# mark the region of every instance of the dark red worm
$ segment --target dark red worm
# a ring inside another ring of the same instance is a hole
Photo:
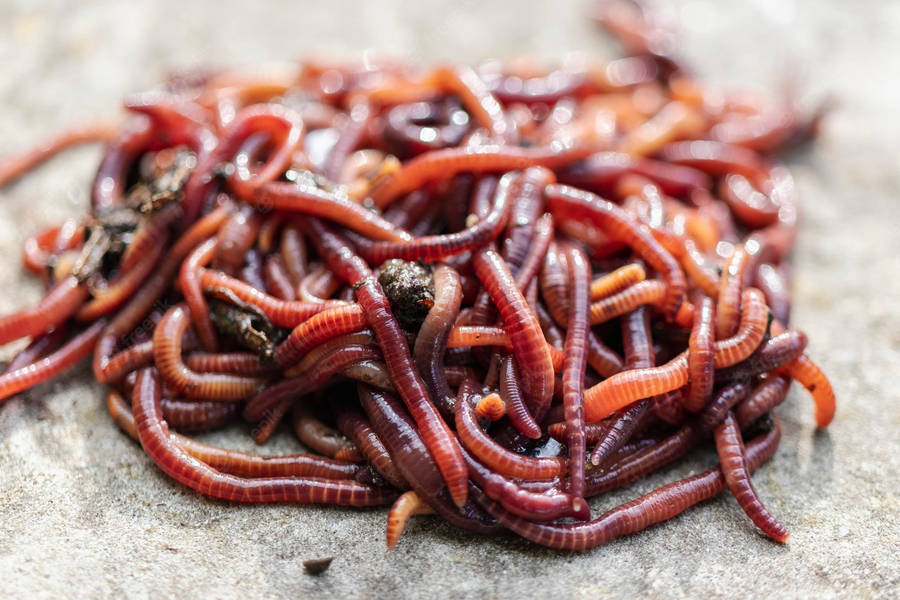
[[[750,471],[741,434],[733,413],[729,411],[724,420],[715,430],[715,440],[726,485],[749,518],[768,536],[777,541],[783,543],[787,541],[789,533],[769,512],[761,502],[750,479]]]
[[[780,436],[774,411],[795,379],[814,397],[817,425],[827,426],[835,412],[834,390],[820,367],[806,354],[806,336],[788,328],[790,257],[798,225],[797,187],[774,153],[813,133],[821,113],[806,117],[786,103],[766,103],[734,93],[714,95],[693,81],[651,6],[611,0],[595,16],[635,55],[605,64],[442,66],[429,70],[371,56],[363,64],[305,61],[294,74],[262,77],[224,71],[177,79],[163,90],[127,98],[128,120],[118,127],[73,129],[25,155],[0,163],[0,186],[73,143],[110,139],[92,183],[90,213],[28,237],[23,262],[48,291],[37,305],[0,318],[0,343],[29,339],[0,377],[0,402],[59,373],[93,351],[95,379],[111,386],[110,414],[174,479],[211,496],[242,501],[291,501],[365,505],[389,503],[387,543],[394,546],[410,516],[434,511],[457,527],[487,534],[504,527],[552,548],[586,549],[668,518],[728,486],[757,525],[777,540],[786,535],[753,493],[748,472],[772,454]],[[715,436],[723,466],[665,486],[589,522],[588,497],[623,487],[710,443]],[[217,448],[169,431],[207,431],[228,425],[241,412],[258,444],[267,441],[290,412],[299,439],[316,453],[269,457]],[[769,431],[742,450],[740,429]],[[118,393],[131,394],[134,418]]]
[[[347,479],[329,479],[310,477],[287,477],[281,476],[249,478],[223,473],[191,455],[172,439],[161,413],[161,387],[158,375],[150,367],[139,371],[133,394],[133,415],[139,441],[152,460],[173,479],[199,492],[212,497],[239,502],[288,502],[334,504],[350,506],[373,506],[390,502],[396,494],[388,489],[379,489]]]
[[[591,270],[586,255],[578,248],[573,246],[567,248],[565,252],[569,275],[569,298],[568,327],[565,344],[563,374],[563,401],[565,409],[566,441],[569,451],[569,467],[568,490],[573,497],[580,498],[584,497],[585,447],[584,420],[583,408],[584,378],[587,362],[587,337],[590,326],[588,318],[589,296],[589,283],[591,279]]]

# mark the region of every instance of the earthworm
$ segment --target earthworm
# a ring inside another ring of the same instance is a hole
[[[447,420],[452,416],[455,396],[451,391],[445,375],[443,365],[447,342],[451,329],[459,314],[462,298],[462,290],[458,273],[453,269],[445,265],[439,265],[433,272],[434,292],[434,304],[429,310],[418,332],[413,350],[416,367],[429,391],[431,398]]]
[[[689,380],[687,396],[684,401],[685,408],[692,412],[699,412],[707,403],[712,392],[714,383],[714,348],[716,337],[716,310],[712,298],[704,297],[699,304],[699,309],[695,311],[694,321],[689,340],[688,359]]]
[[[169,433],[171,439],[187,453],[198,460],[221,472],[248,478],[289,477],[312,477],[328,479],[352,479],[358,470],[357,466],[327,459],[316,455],[300,454],[277,456],[265,456],[221,448],[200,442],[176,433]],[[110,391],[107,398],[107,408],[113,420],[134,439],[139,439],[131,409],[125,402],[121,395],[114,391]]]
[[[714,437],[726,485],[749,518],[768,536],[781,543],[786,542],[789,535],[787,531],[762,504],[751,482],[744,445],[734,414],[729,411],[726,415],[724,421],[716,427]]]
[[[584,462],[585,444],[583,407],[584,377],[587,361],[587,337],[590,326],[588,318],[589,286],[591,271],[587,257],[581,249],[573,246],[566,248],[565,254],[568,267],[570,297],[568,316],[568,328],[565,341],[563,375],[563,397],[569,456],[568,492],[575,498],[582,498],[584,494]]]
[[[399,496],[392,506],[388,514],[386,532],[386,544],[389,549],[395,547],[399,541],[408,520],[412,515],[434,514],[434,510],[417,495],[415,491],[410,490]]]
[[[475,417],[470,397],[457,398],[455,411],[457,432],[466,448],[482,462],[493,470],[509,477],[524,479],[544,479],[558,476],[567,470],[564,461],[554,458],[533,458],[519,455],[500,446],[482,430]]]
[[[772,455],[780,437],[775,411],[795,379],[812,393],[819,427],[833,420],[835,390],[808,352],[805,334],[785,327],[790,311],[789,275],[799,216],[797,186],[775,152],[814,134],[822,111],[803,117],[790,102],[766,102],[739,92],[720,95],[692,79],[665,21],[645,3],[605,0],[595,16],[632,55],[617,60],[546,66],[535,61],[493,62],[474,68],[447,63],[432,69],[369,55],[362,61],[303,61],[290,72],[261,76],[221,69],[171,80],[163,90],[127,97],[123,123],[70,129],[36,149],[0,163],[0,187],[74,143],[107,140],[84,215],[26,237],[23,263],[47,291],[37,305],[0,318],[0,344],[28,338],[0,378],[0,402],[57,374],[92,352],[94,379],[111,387],[109,414],[171,478],[216,498],[256,502],[291,501],[364,506],[391,503],[387,540],[394,546],[411,514],[433,511],[458,528],[490,535],[505,528],[551,548],[586,549],[667,519],[728,486],[752,520],[778,541],[787,535],[758,502],[748,472]],[[592,520],[585,498],[618,489],[716,442],[723,465],[663,487]],[[226,426],[240,412],[258,444],[266,442],[288,414],[310,453],[270,457],[209,446],[185,435]],[[766,430],[742,450],[742,436]],[[119,394],[132,396],[132,412]]]
[[[222,472],[192,456],[172,439],[161,413],[161,387],[158,375],[149,367],[139,371],[133,394],[133,414],[139,441],[152,460],[167,474],[181,483],[203,494],[222,499],[240,502],[287,502],[337,504],[351,506],[369,506],[385,504],[396,495],[390,490],[377,488],[346,479],[328,479],[312,477],[291,477],[277,476],[252,479]]]

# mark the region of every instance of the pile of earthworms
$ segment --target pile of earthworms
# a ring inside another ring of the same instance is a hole
[[[107,144],[91,189],[89,215],[37,233],[25,243],[24,266],[47,284],[40,303],[0,319],[0,343],[30,339],[0,377],[0,403],[91,356],[94,377],[108,386],[111,418],[173,479],[205,495],[232,501],[388,506],[387,545],[395,545],[410,515],[434,512],[461,529],[487,534],[508,530],[544,546],[581,551],[668,519],[727,488],[760,531],[782,543],[789,535],[756,495],[749,475],[776,452],[781,433],[774,412],[795,379],[812,394],[818,426],[831,422],[835,398],[826,376],[805,354],[806,336],[788,326],[790,299],[787,275],[798,215],[792,175],[776,161],[780,151],[814,136],[819,115],[802,116],[791,101],[709,90],[690,76],[652,12],[621,2],[607,2],[594,17],[621,40],[628,57],[601,64],[578,56],[550,68],[529,60],[427,69],[374,55],[340,63],[308,61],[290,68],[256,72],[197,71],[174,76],[161,89],[126,99],[127,120],[79,126],[0,166],[0,185],[7,184],[66,147],[100,140]],[[720,463],[593,517],[586,499],[627,485],[704,446],[716,448]],[[186,435],[223,426],[243,419],[260,445],[284,422],[311,453],[270,457],[215,447]]]

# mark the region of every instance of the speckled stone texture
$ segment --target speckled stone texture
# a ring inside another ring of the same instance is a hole
[[[900,173],[900,3],[871,1],[756,0],[749,2],[677,1],[675,15],[683,24],[684,49],[707,81],[782,89],[788,81],[810,102],[832,93],[838,103],[817,146],[791,159],[805,206],[795,261],[795,323],[810,335],[810,351],[831,376],[840,403],[835,423],[827,432],[814,431],[810,398],[796,390],[780,412],[786,424],[779,454],[753,478],[762,497],[793,534],[784,548],[761,538],[730,497],[722,496],[650,530],[580,555],[548,551],[510,537],[483,539],[459,534],[433,517],[414,518],[396,551],[384,549],[384,511],[294,506],[239,506],[208,500],[171,482],[106,417],[102,391],[84,368],[0,406],[0,597],[214,597],[218,598],[575,597],[898,597],[900,590],[900,475],[898,366],[900,362],[900,243],[897,232]],[[426,61],[449,59],[470,61],[527,54],[556,57],[574,49],[611,57],[615,50],[583,20],[584,2],[476,1],[400,3],[381,0],[316,3],[299,1],[194,3],[181,1],[73,2],[6,0],[0,4],[0,155],[7,155],[80,118],[113,113],[123,95],[151,86],[173,68],[206,64],[256,64],[318,54],[348,54],[371,46]],[[4,312],[37,300],[40,289],[20,269],[20,246],[26,234],[84,210],[86,189],[100,154],[86,148],[58,158],[36,174],[0,192],[0,309]],[[595,512],[709,465],[714,457],[705,451],[619,494],[591,502]],[[303,574],[301,560],[337,555],[328,573],[316,578]],[[247,450],[253,445],[242,427],[208,438]],[[265,449],[272,452],[297,450],[285,433]]]

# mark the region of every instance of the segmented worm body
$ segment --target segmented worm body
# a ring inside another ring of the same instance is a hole
[[[546,67],[526,61],[431,68],[391,61],[301,64],[295,76],[263,81],[240,73],[180,79],[165,93],[141,94],[127,101],[121,124],[95,123],[73,128],[0,165],[0,187],[16,180],[58,152],[79,143],[106,142],[85,215],[38,231],[25,241],[23,265],[40,279],[46,293],[35,304],[0,317],[0,344],[28,339],[0,376],[0,405],[93,355],[93,377],[109,388],[108,413],[161,470],[181,484],[215,498],[244,502],[291,502],[363,506],[388,505],[387,543],[394,547],[411,515],[435,514],[462,529],[488,535],[506,530],[553,549],[584,550],[659,523],[728,488],[757,528],[781,543],[788,535],[755,491],[749,474],[773,455],[781,435],[774,412],[796,379],[814,398],[816,424],[825,428],[835,415],[835,390],[807,353],[807,335],[790,327],[790,253],[797,231],[796,187],[777,155],[791,140],[808,139],[821,114],[806,117],[787,104],[748,102],[741,93],[710,93],[694,82],[650,8],[606,0],[596,16],[631,55],[609,63]],[[697,448],[716,448],[721,465],[667,485],[591,519],[589,499],[661,470]],[[257,444],[282,434],[295,436],[305,450],[279,456],[220,449],[187,436],[242,421],[249,422]]]

